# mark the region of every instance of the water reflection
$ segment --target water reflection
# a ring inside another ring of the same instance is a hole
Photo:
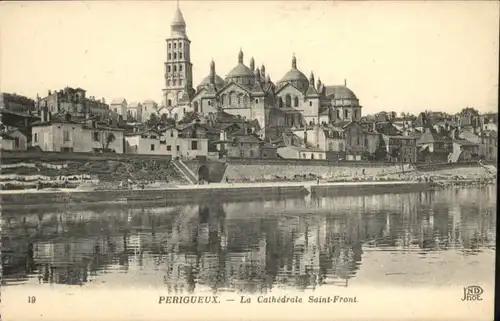
[[[471,189],[454,189],[421,193],[309,199],[289,199],[271,202],[254,202],[221,204],[217,200],[197,205],[157,208],[122,208],[114,206],[84,211],[71,211],[71,204],[62,212],[33,211],[22,213],[2,213],[2,253],[4,280],[5,285],[33,283],[52,283],[78,285],[105,283],[112,285],[138,285],[165,286],[171,294],[206,290],[217,292],[231,291],[261,293],[278,286],[304,290],[327,285],[347,286],[356,278],[360,270],[371,270],[374,266],[362,265],[364,260],[382,257],[382,253],[388,251],[399,255],[396,260],[406,260],[404,255],[417,256],[430,262],[432,253],[449,253],[464,257],[488,251],[494,254],[496,233],[496,192],[494,187]]]

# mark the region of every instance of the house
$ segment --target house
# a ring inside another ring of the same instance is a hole
[[[481,146],[480,154],[485,160],[490,161],[497,161],[498,143],[498,133],[495,131],[487,131],[482,134],[481,139],[481,143],[480,148]]]
[[[26,151],[28,146],[27,137],[19,130],[15,129],[0,133],[0,150],[19,151]]]
[[[453,142],[453,152],[449,155],[448,162],[458,162],[463,161],[467,162],[471,161],[478,160],[479,156],[479,145],[475,143],[466,140],[460,139],[454,139]]]
[[[449,137],[443,136],[438,135],[436,131],[431,127],[426,127],[424,131],[416,143],[418,148],[418,160],[428,162],[444,162],[448,159],[448,155],[453,151],[453,145],[451,140]]]
[[[389,136],[383,134],[382,137],[384,140],[387,154],[386,155],[388,161],[393,162],[409,163],[413,163],[417,162],[417,138],[412,136]]]
[[[140,131],[135,128],[134,132],[125,134],[125,140],[126,144],[125,146],[127,154],[142,154],[159,155],[166,154],[166,150],[164,146],[161,146],[160,142],[160,138],[162,135],[160,132],[154,129],[148,129]]]
[[[362,155],[365,149],[364,142],[364,131],[362,126],[358,123],[353,121],[343,127],[345,135],[346,145],[346,159],[349,160],[358,160],[356,161],[362,160]]]
[[[254,134],[237,134],[235,135],[230,135],[223,139],[216,142],[215,144],[220,145],[219,150],[222,154],[226,154],[229,158],[261,158],[262,154],[261,153],[262,147],[265,143],[261,140]]]
[[[168,147],[172,142],[172,151],[175,141],[175,152],[172,156],[177,157],[191,159],[200,156],[207,157],[208,153],[208,144],[207,131],[206,127],[196,123],[176,127],[177,131],[177,140],[171,141],[170,138],[174,138],[175,134],[173,128],[171,131],[167,130],[164,135],[168,152]],[[174,133],[174,137],[168,137],[173,135]]]
[[[160,115],[158,112],[158,105],[155,101],[151,100],[144,100],[142,104],[142,109],[141,118],[139,121],[143,122],[143,123],[148,121],[150,118],[152,113],[160,117]]]
[[[73,119],[70,114],[66,114],[64,118],[53,116],[49,113],[47,108],[43,108],[40,121],[33,123],[32,132],[32,147],[38,146],[42,151],[61,152],[91,152],[106,151],[120,153],[124,153],[124,131],[111,123],[100,123],[93,119]]]
[[[276,150],[279,156],[284,159],[294,159],[315,160],[325,160],[327,159],[326,155],[326,151],[317,148],[307,147],[303,147],[291,145],[288,146],[280,147]]]
[[[127,107],[127,120],[130,121],[138,122],[142,122],[142,104],[138,102],[130,102]]]
[[[110,110],[115,113],[122,117],[122,119],[126,121],[127,119],[127,106],[128,104],[125,98],[119,98],[119,99],[115,99],[111,101],[110,106]]]

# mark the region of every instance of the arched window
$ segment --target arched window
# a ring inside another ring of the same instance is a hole
[[[341,118],[340,117],[340,111],[341,110],[337,109],[336,110],[337,119]]]
[[[247,106],[248,102],[248,98],[245,94],[245,96],[243,96],[243,105],[246,106]]]
[[[290,107],[292,106],[291,97],[290,95],[286,95],[285,98],[286,107]]]
[[[178,46],[177,45],[175,42],[173,45],[174,49]]]
[[[173,67],[173,71],[176,72],[177,71],[177,67],[175,64]]]
[[[197,113],[198,113],[198,103],[196,100],[194,103],[194,112]]]
[[[183,57],[183,55],[181,51],[179,54],[179,59],[182,59]]]
[[[179,44],[179,48],[182,48],[182,44],[183,45],[181,41]]]
[[[226,101],[226,96],[224,93],[221,97],[221,104],[224,105],[225,105]]]
[[[168,53],[168,60],[171,60],[171,53]]]
[[[183,66],[181,65],[179,65],[179,71],[183,71]],[[182,57],[181,56],[181,58],[182,58]]]
[[[167,67],[167,72],[171,72],[171,67],[169,64]]]
[[[172,105],[172,101],[173,100],[169,99],[167,101],[167,107],[173,106]]]
[[[294,107],[298,107],[299,105],[299,100],[297,96],[295,96],[294,99]]]
[[[171,49],[171,43],[168,43],[168,49]]]
[[[211,106],[211,100],[208,100],[208,106]]]
[[[177,59],[177,54],[175,53],[173,53],[173,59]]]
[[[230,92],[228,95],[228,105],[231,105],[232,103],[232,95]]]
[[[282,108],[283,108],[283,98],[281,97],[279,97],[279,107]]]

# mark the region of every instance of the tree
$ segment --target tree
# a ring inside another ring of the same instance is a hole
[[[379,136],[377,147],[374,153],[373,158],[378,161],[384,160],[385,159],[387,154],[385,142],[383,138],[383,137]]]
[[[174,126],[176,122],[175,123],[175,119],[168,117],[168,115],[164,113],[165,114],[161,114],[159,121],[160,124],[164,126]]]
[[[196,115],[193,111],[189,111],[185,113],[183,117],[179,122],[181,124],[188,124],[192,122],[196,119],[197,119]]]
[[[103,131],[100,136],[101,140],[100,141],[102,146],[102,150],[105,151],[109,151],[109,145],[116,140],[116,137],[113,132],[109,132]]]
[[[149,118],[146,123],[147,123],[148,126],[155,126],[157,125],[159,121],[158,117],[156,113],[151,113]]]

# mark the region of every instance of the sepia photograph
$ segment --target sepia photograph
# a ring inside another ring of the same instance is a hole
[[[493,320],[496,248],[500,1],[144,1],[5,1],[0,3],[0,148],[1,320],[124,320],[243,320],[273,321],[290,320]]]

